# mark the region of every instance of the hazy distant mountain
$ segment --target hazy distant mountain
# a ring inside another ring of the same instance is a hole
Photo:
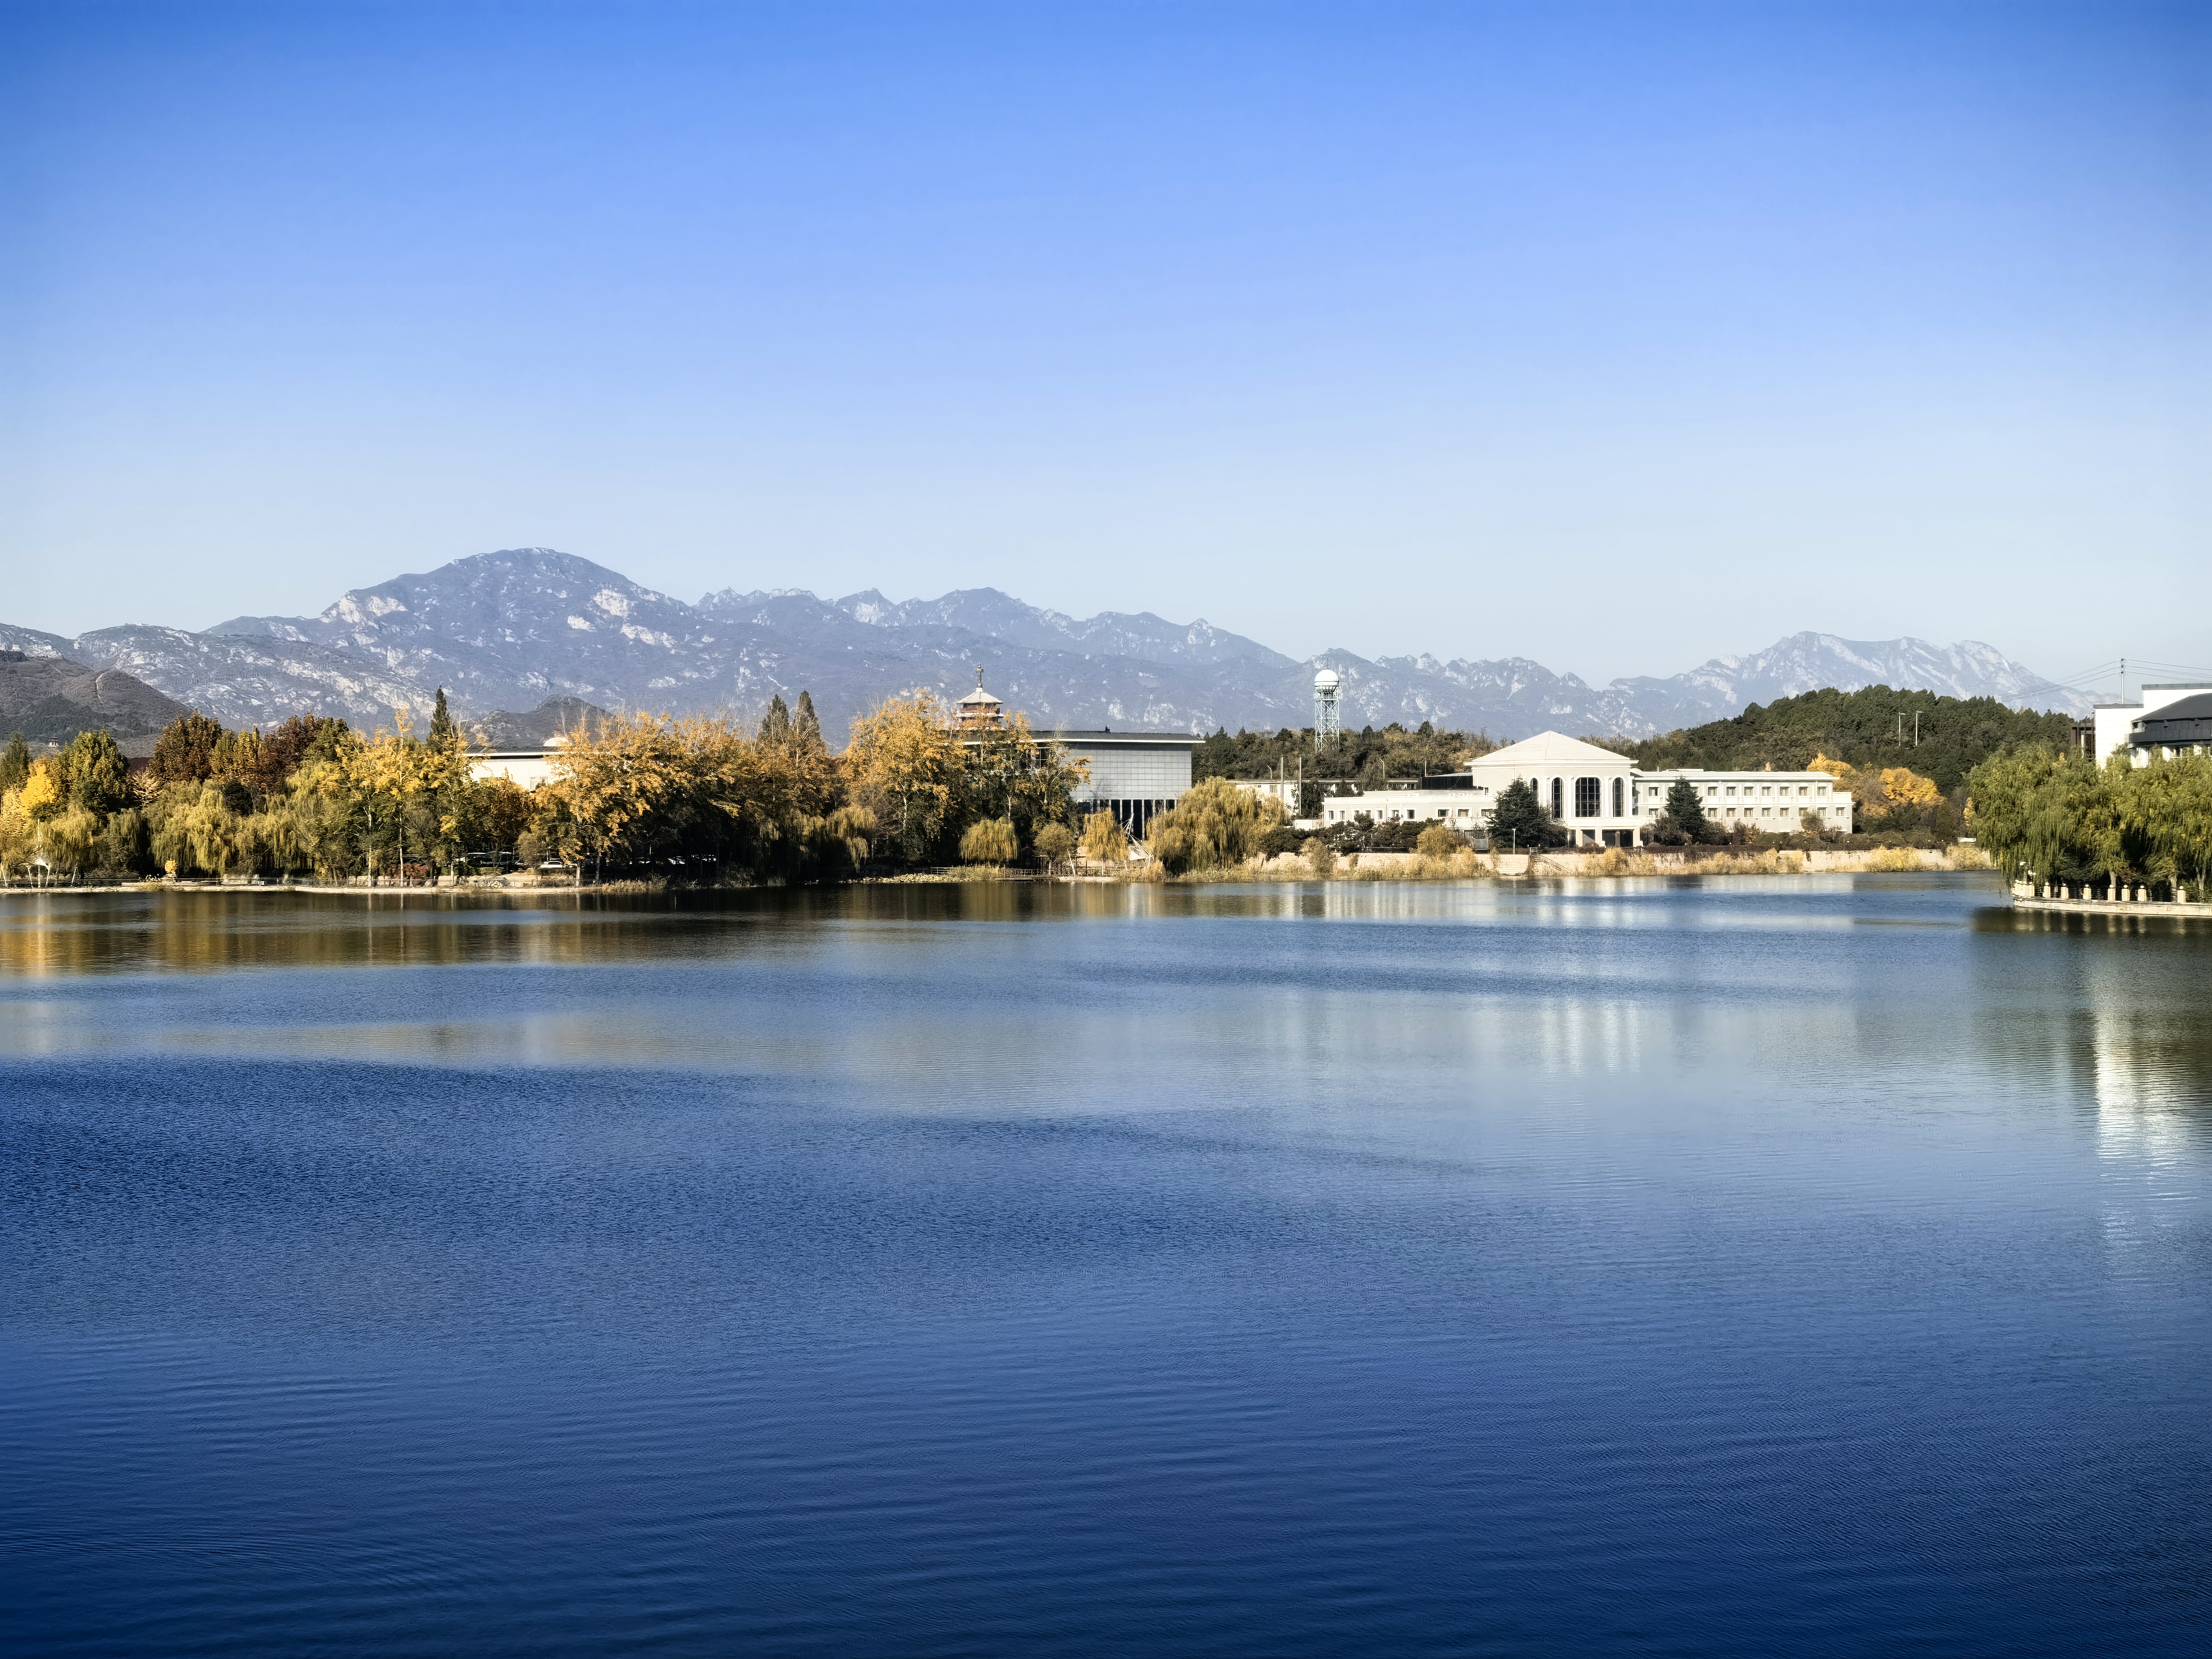
[[[151,754],[155,737],[171,720],[185,712],[182,706],[129,674],[113,669],[100,670],[56,653],[27,654],[20,645],[0,647],[0,735],[20,731],[31,744],[66,744],[82,731],[106,727],[128,755]]]
[[[1805,631],[1748,656],[1717,658],[1698,669],[1662,680],[1640,678],[1615,681],[1667,728],[1730,715],[1747,706],[1829,686],[1849,690],[1873,684],[1927,690],[1960,697],[1990,696],[2014,706],[2045,708],[2086,715],[2091,701],[2087,696],[2050,684],[1985,644],[1968,641],[1944,647],[1911,638],[1875,642],[1848,641],[1829,635]],[[1661,708],[1679,711],[1660,717]]]
[[[1202,621],[1178,624],[1146,612],[1073,618],[984,588],[895,603],[873,590],[830,601],[802,591],[716,592],[690,605],[581,558],[534,547],[478,556],[349,593],[315,617],[240,617],[200,634],[146,626],[105,629],[75,640],[0,627],[0,646],[125,669],[165,693],[234,724],[264,724],[309,708],[374,727],[402,701],[422,709],[442,684],[465,717],[538,708],[549,697],[576,698],[601,708],[758,712],[773,695],[810,690],[833,740],[855,714],[886,695],[923,685],[955,697],[974,684],[979,663],[992,690],[1042,726],[1208,730],[1309,725],[1313,672],[1324,663],[1343,676],[1347,725],[1434,722],[1512,738],[1545,729],[1642,735],[1731,714],[1747,704],[1823,685],[1899,684],[2082,712],[2087,700],[2044,683],[1987,645],[1850,641],[1809,632],[1670,678],[1623,679],[1599,688],[1524,659],[1364,658],[1336,650],[1300,661]]]

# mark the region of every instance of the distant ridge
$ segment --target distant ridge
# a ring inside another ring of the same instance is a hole
[[[921,685],[957,696],[982,665],[994,690],[1042,726],[1149,727],[1189,731],[1308,725],[1312,673],[1324,663],[1343,676],[1348,725],[1434,722],[1512,738],[1545,729],[1641,736],[1735,714],[1747,706],[1829,684],[1847,690],[1880,683],[2083,714],[2088,703],[1978,642],[1862,641],[1809,631],[1670,677],[1620,679],[1598,688],[1524,658],[1362,657],[1339,650],[1298,660],[1202,620],[1177,624],[1146,611],[1072,618],[987,587],[896,602],[872,590],[829,601],[801,590],[720,590],[689,605],[587,560],[547,548],[521,548],[476,556],[349,592],[314,617],[237,617],[201,633],[142,625],[101,629],[71,640],[0,625],[0,646],[120,669],[233,725],[266,724],[306,710],[341,715],[366,728],[389,722],[394,704],[425,707],[441,684],[467,716],[538,708],[549,697],[576,698],[604,708],[758,711],[772,696],[809,689],[832,737],[881,696]]]
[[[29,653],[18,645],[0,646],[0,738],[18,731],[33,744],[64,744],[87,729],[107,728],[127,755],[150,755],[155,738],[164,726],[185,711],[185,707],[129,674],[115,669],[97,669],[55,653]]]

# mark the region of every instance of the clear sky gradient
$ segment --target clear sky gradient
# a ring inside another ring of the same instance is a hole
[[[4,6],[0,21],[0,619],[54,630],[319,609],[345,589],[505,545],[552,544],[687,599],[726,585],[915,595],[989,584],[1061,609],[1200,616],[1288,650],[1527,656],[1593,678],[1674,671],[1800,629],[1986,640],[2053,676],[2114,657],[2212,660],[2212,6]]]

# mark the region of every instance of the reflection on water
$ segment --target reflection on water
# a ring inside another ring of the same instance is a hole
[[[0,1583],[27,1652],[1200,1653],[2199,1653],[2212,1646],[2212,933],[2012,915],[1984,880],[1838,878],[1177,888],[912,885],[658,901],[185,892],[0,896]]]

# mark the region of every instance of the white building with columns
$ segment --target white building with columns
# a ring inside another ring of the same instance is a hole
[[[1355,823],[1435,822],[1462,832],[1481,832],[1503,792],[1518,781],[1530,782],[1545,809],[1582,845],[1640,846],[1645,830],[1665,811],[1665,797],[1674,781],[1686,780],[1699,790],[1707,820],[1726,830],[1741,823],[1759,833],[1797,832],[1808,813],[1832,833],[1850,833],[1854,820],[1852,797],[1828,774],[1817,772],[1717,771],[1683,769],[1644,773],[1627,756],[1554,732],[1546,732],[1475,758],[1465,773],[1426,778],[1419,788],[1386,787],[1322,800],[1322,825],[1327,829]]]

